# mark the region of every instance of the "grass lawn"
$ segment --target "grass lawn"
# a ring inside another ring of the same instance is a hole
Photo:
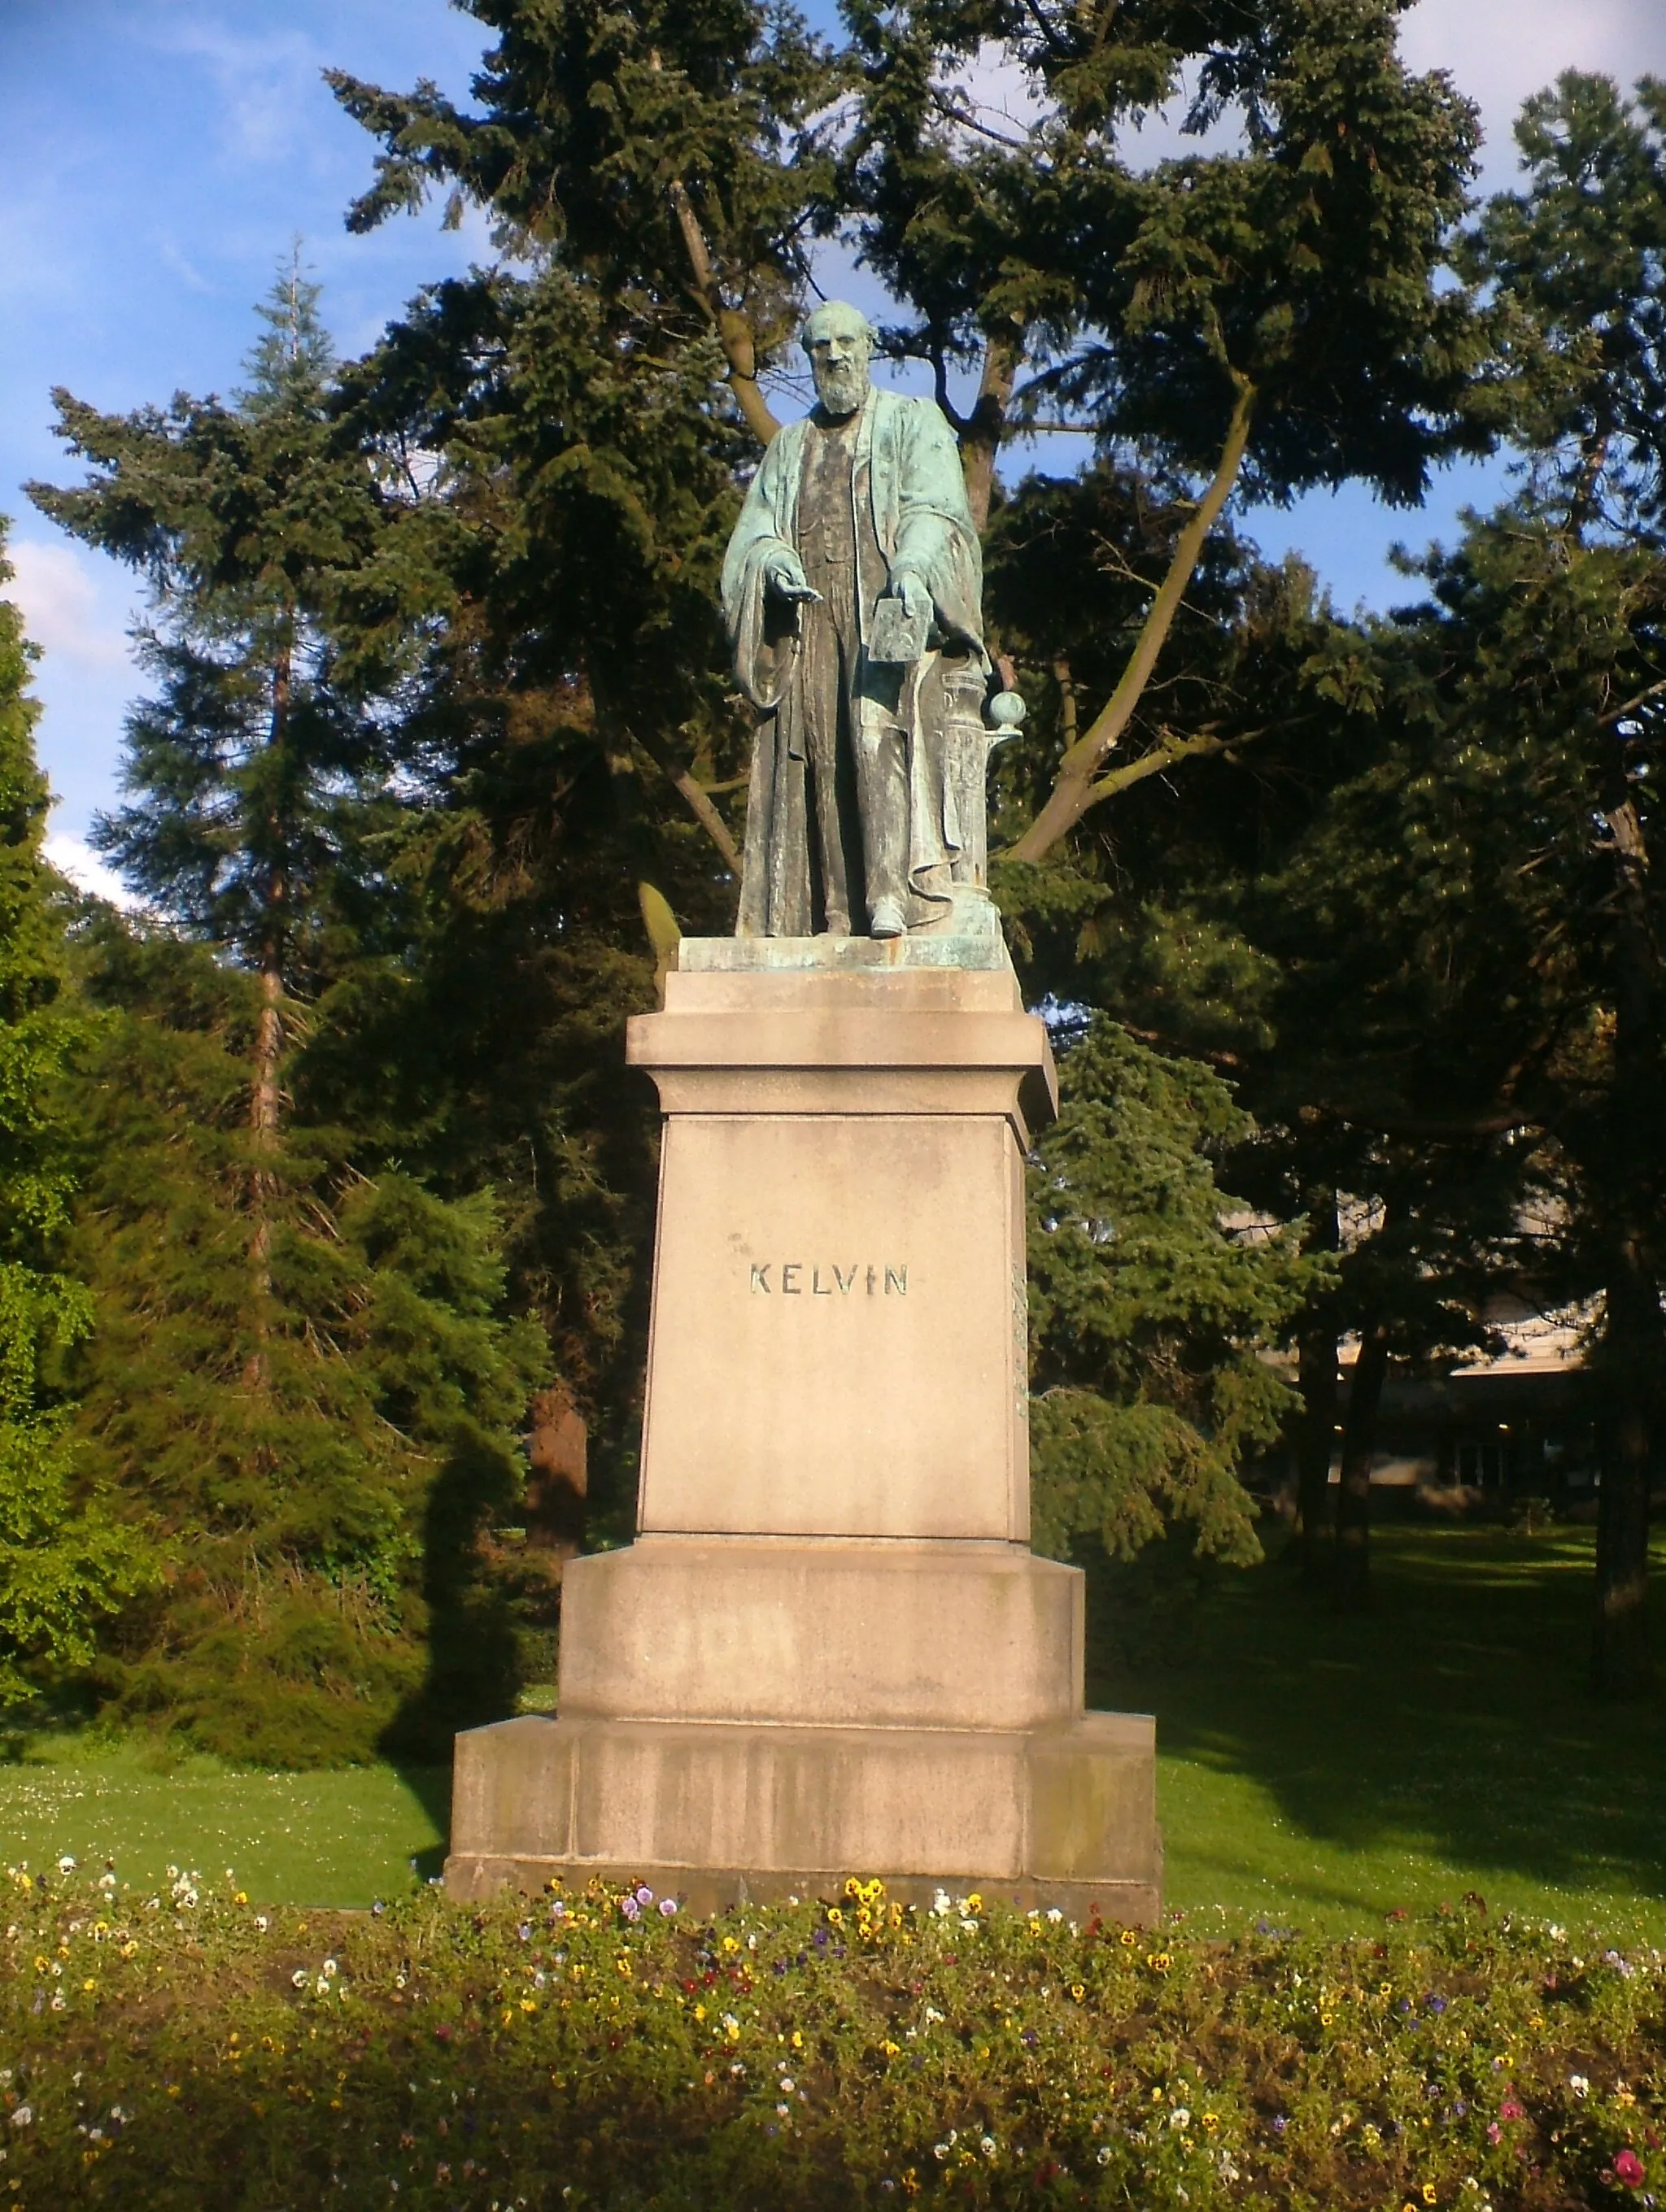
[[[1426,1908],[1477,1891],[1489,1904],[1611,1929],[1616,1938],[1666,1942],[1666,1698],[1626,1708],[1604,1707],[1585,1692],[1593,1540],[1589,1530],[1554,1529],[1533,1537],[1505,1530],[1395,1526],[1374,1536],[1375,1605],[1364,1620],[1340,1620],[1298,1589],[1292,1561],[1207,1576],[1193,1601],[1171,1604],[1156,1634],[1146,1626],[1119,1652],[1113,1590],[1102,1587],[1091,1607],[1090,1702],[1157,1713],[1169,1903],[1191,1911],[1216,1906],[1336,1934],[1365,1928],[1395,1907]],[[1656,1551],[1657,1649],[1666,1654],[1666,1548]]]
[[[1092,1593],[1090,1702],[1157,1712],[1170,1904],[1339,1934],[1377,1926],[1391,1908],[1424,1909],[1477,1891],[1490,1905],[1609,1930],[1614,1940],[1666,1943],[1666,1698],[1627,1710],[1602,1708],[1583,1688],[1590,1589],[1590,1534],[1392,1527],[1375,1540],[1376,1605],[1366,1619],[1341,1621],[1300,1593],[1287,1562],[1168,1583],[1168,1602],[1128,1637],[1129,1599],[1109,1581]],[[256,1902],[362,1906],[439,1870],[449,1778],[375,1768],[301,1776],[240,1772],[196,1759],[166,1769],[138,1750],[91,1752],[58,1737],[0,1771],[0,1863],[115,1860],[123,1879],[149,1888],[173,1863],[217,1879],[228,1866]],[[1666,1601],[1666,1551],[1657,1563]]]
[[[361,1906],[407,1892],[441,1865],[450,1776],[433,1770],[401,1773],[385,1766],[304,1774],[240,1771],[202,1758],[167,1765],[142,1748],[88,1750],[69,1737],[35,1742],[21,1761],[0,1767],[0,1863],[47,1866],[66,1853],[94,1872],[108,1859],[137,1890],[162,1888],[169,1865],[192,1869],[217,1882],[228,1867],[254,1903]]]

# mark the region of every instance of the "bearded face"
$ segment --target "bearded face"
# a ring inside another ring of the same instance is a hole
[[[806,343],[818,398],[824,411],[835,417],[846,417],[861,407],[869,390],[870,337],[864,328],[841,321],[830,326],[813,326]]]

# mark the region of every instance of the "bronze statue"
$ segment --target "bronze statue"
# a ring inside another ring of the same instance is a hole
[[[897,937],[913,928],[952,928],[955,887],[981,890],[987,870],[984,781],[990,735],[982,718],[990,670],[982,636],[980,550],[952,431],[934,402],[873,387],[868,376],[874,333],[857,309],[830,302],[811,314],[802,331],[818,398],[813,412],[776,434],[751,486],[725,558],[721,594],[739,682],[760,716],[751,772],[738,935]]]

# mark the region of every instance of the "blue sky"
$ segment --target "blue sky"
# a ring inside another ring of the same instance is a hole
[[[53,818],[55,857],[82,872],[87,824],[115,796],[124,708],[138,687],[125,637],[137,600],[128,574],[67,540],[23,501],[19,485],[32,476],[67,482],[72,472],[51,434],[52,385],[109,410],[234,386],[260,299],[295,234],[325,289],[324,311],[343,352],[361,350],[418,287],[488,253],[483,225],[445,234],[435,213],[398,220],[362,240],[345,234],[342,211],[368,177],[372,143],[337,110],[319,74],[332,64],[402,89],[426,74],[460,98],[484,42],[480,25],[435,0],[0,0],[0,510],[12,514],[17,597],[40,646],[40,752],[59,802]],[[1513,166],[1508,125],[1522,98],[1566,67],[1666,74],[1666,0],[1423,0],[1408,18],[1403,44],[1417,67],[1445,67],[1481,105],[1489,136],[1486,183],[1506,185]],[[1449,530],[1460,506],[1490,497],[1497,472],[1470,468],[1443,477],[1426,511],[1391,514],[1357,491],[1313,496],[1288,514],[1252,514],[1246,526],[1268,551],[1302,549],[1342,603],[1387,604],[1400,592],[1384,558],[1394,538],[1420,544]]]

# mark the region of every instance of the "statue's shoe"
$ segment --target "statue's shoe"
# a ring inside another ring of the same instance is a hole
[[[873,939],[888,939],[898,937],[905,933],[906,925],[900,902],[886,897],[877,902],[872,909],[870,933]]]

